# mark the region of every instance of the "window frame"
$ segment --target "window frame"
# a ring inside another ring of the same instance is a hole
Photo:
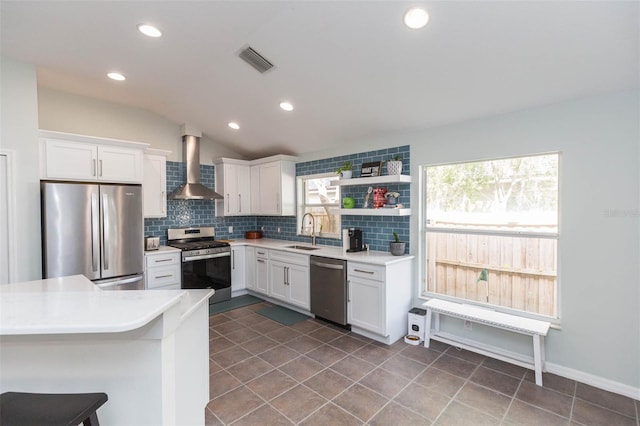
[[[296,177],[297,198],[296,215],[296,236],[301,237],[309,237],[309,235],[303,234],[301,233],[302,219],[306,207],[326,207],[330,209],[337,209],[335,215],[338,221],[338,230],[341,230],[341,216],[338,210],[340,208],[341,192],[341,188],[338,184],[337,187],[338,195],[336,203],[324,204],[306,204],[306,181],[310,179],[327,178],[334,178],[331,180],[336,180],[336,176],[334,172],[328,172],[326,173],[319,173],[307,175],[301,175]],[[342,239],[341,232],[334,233],[320,232],[315,236],[330,239]]]
[[[419,188],[419,233],[420,237],[418,248],[420,257],[418,271],[420,278],[420,286],[417,290],[417,297],[421,300],[438,299],[478,306],[496,311],[521,317],[541,320],[550,322],[553,326],[559,328],[562,316],[561,309],[561,296],[562,292],[561,277],[561,225],[562,179],[562,153],[558,151],[489,158],[428,164],[418,166],[420,179]],[[468,229],[458,229],[445,227],[427,226],[427,169],[432,167],[490,161],[541,156],[542,155],[557,155],[558,170],[557,175],[557,232],[539,232],[496,230]],[[426,258],[427,254],[427,237],[429,232],[472,235],[507,236],[526,238],[556,239],[556,247],[556,316],[550,316],[464,298],[447,295],[428,291],[427,281],[428,275]]]

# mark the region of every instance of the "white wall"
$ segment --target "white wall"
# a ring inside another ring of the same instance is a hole
[[[159,115],[140,109],[83,96],[67,93],[44,87],[38,87],[38,98],[39,124],[41,129],[141,142],[150,144],[152,148],[172,151],[167,160],[174,161],[182,161],[182,146],[180,130],[181,123],[175,123]],[[212,141],[204,135],[201,141],[201,164],[212,165],[215,158],[226,157],[244,159],[240,154]]]
[[[40,231],[40,211],[38,153],[37,137],[38,123],[36,76],[34,67],[5,57],[0,57],[0,148],[15,151],[15,206],[10,206],[14,211],[15,247],[12,248],[12,254],[16,256],[16,281],[25,281],[41,278]]]
[[[349,152],[358,152],[388,146],[411,144],[412,198],[417,201],[419,194],[419,166],[424,165],[555,151],[561,151],[561,187],[559,259],[559,273],[561,330],[552,330],[547,339],[547,360],[560,372],[571,374],[597,384],[640,397],[640,170],[639,92],[632,91],[587,98],[509,114],[416,132],[390,135],[343,144]],[[507,343],[505,335],[475,328],[463,337],[478,338],[519,351],[530,346],[527,341],[510,337]],[[411,248],[417,255],[419,227],[417,212],[412,215]],[[305,160],[342,154],[348,152],[333,150],[306,155]],[[454,325],[454,330],[463,333],[462,328]],[[415,305],[420,307],[421,301],[416,298]]]
[[[433,130],[413,137],[411,141],[413,174],[417,180],[417,165],[555,151],[561,151],[561,185],[559,271],[561,330],[551,332],[547,341],[547,358],[549,362],[640,388],[640,277],[638,273],[640,220],[638,195],[640,182],[638,155],[640,143],[638,92],[627,92],[564,103]],[[419,224],[414,220],[413,229],[419,229]],[[610,214],[617,209],[624,213]]]

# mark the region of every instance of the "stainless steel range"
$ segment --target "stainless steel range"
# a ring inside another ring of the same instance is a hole
[[[182,253],[182,289],[202,289],[211,288],[215,290],[215,294],[210,299],[210,303],[215,303],[231,299],[231,250],[229,244],[215,240],[215,231],[213,227],[193,227],[189,228],[168,229],[168,245],[180,249]]]

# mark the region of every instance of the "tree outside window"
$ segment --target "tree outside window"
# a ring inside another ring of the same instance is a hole
[[[425,223],[425,252],[423,293],[428,296],[452,298],[557,318],[557,263],[559,176],[559,153],[423,167]]]
[[[341,225],[340,220],[340,216],[337,212],[331,213],[340,207],[340,186],[335,185],[331,185],[331,181],[337,179],[334,173],[328,174],[302,176],[298,177],[298,206],[297,231],[299,235],[311,235],[313,223],[315,221],[314,235],[329,238],[341,238],[340,231]],[[307,213],[311,213],[314,218],[313,222],[309,216],[305,217],[304,224],[302,221],[303,217]]]

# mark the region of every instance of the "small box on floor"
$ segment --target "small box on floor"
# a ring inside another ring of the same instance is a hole
[[[417,345],[424,341],[425,336],[424,323],[425,325],[426,309],[414,308],[409,311],[408,316],[408,333],[404,340],[407,344]]]

